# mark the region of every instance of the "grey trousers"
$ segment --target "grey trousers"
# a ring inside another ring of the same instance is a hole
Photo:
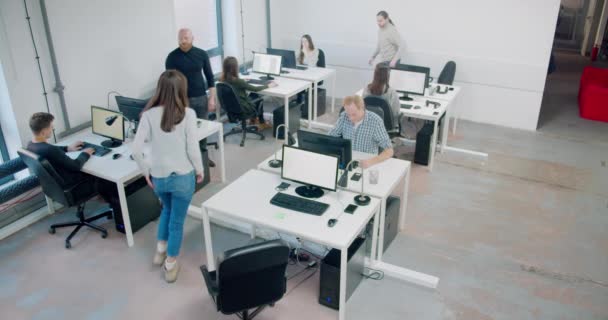
[[[193,109],[196,113],[198,119],[208,119],[208,97],[205,95],[201,96],[195,97],[189,97],[189,107]],[[199,147],[202,152],[206,151],[207,139],[199,140]]]

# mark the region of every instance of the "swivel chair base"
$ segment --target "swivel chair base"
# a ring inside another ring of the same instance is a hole
[[[76,227],[65,240],[65,245],[66,249],[71,249],[71,243],[70,241],[83,226],[85,226],[95,230],[101,232],[102,238],[106,238],[108,234],[107,230],[104,228],[91,223],[92,222],[100,219],[105,217],[108,219],[112,219],[113,210],[109,208],[103,208],[97,212],[101,211],[101,213],[88,218],[84,218],[84,204],[80,204],[77,209],[77,216],[79,220],[65,223],[54,224],[49,227],[49,234],[55,234],[57,228],[76,226]]]
[[[258,131],[258,127],[254,126],[242,126],[240,127],[235,127],[229,132],[224,134],[224,138],[228,136],[238,134],[242,134],[242,138],[240,144],[241,147],[243,147],[245,143],[245,141],[247,134],[251,134],[256,135],[260,137],[260,141],[265,139],[265,137],[262,133]]]

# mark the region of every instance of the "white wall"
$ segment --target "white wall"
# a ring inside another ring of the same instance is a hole
[[[266,25],[266,0],[222,0],[222,7],[224,38],[224,56],[235,56],[241,63],[243,59],[241,23],[241,8],[240,3],[243,2],[243,20],[245,39],[245,57],[248,62],[252,59],[252,51],[261,51],[265,52],[268,43]]]
[[[437,76],[445,63],[453,59],[457,64],[456,84],[463,87],[455,111],[463,118],[475,121],[530,130],[536,129],[560,0],[501,0],[429,0],[425,1],[409,0],[349,1],[345,0],[321,1],[271,0],[271,14],[272,42],[274,47],[296,48],[301,34],[310,33],[316,45],[325,51],[328,65],[338,70],[336,94],[338,98],[353,93],[371,80],[372,68],[366,64],[376,44],[377,28],[374,15],[381,10],[388,11],[406,42],[406,51],[402,63],[430,66],[432,75]]]

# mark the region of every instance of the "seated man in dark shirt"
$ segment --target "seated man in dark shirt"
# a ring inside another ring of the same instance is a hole
[[[52,165],[55,170],[64,180],[67,185],[86,180],[91,180],[89,186],[98,190],[104,200],[111,204],[114,210],[114,215],[119,214],[119,206],[116,206],[117,201],[117,192],[116,187],[113,183],[100,179],[94,177],[81,171],[82,167],[94,152],[94,149],[90,148],[84,149],[75,160],[66,155],[66,152],[77,151],[82,149],[82,141],[75,142],[68,146],[58,146],[50,144],[46,141],[52,136],[54,116],[48,113],[39,112],[32,115],[29,122],[30,128],[33,134],[32,140],[26,145],[28,150],[45,159]]]

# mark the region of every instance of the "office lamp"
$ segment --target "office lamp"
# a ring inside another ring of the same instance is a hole
[[[269,161],[268,164],[271,168],[278,168],[282,166],[282,160],[277,159],[276,156],[277,153],[275,151],[274,155],[274,159]],[[287,145],[292,146],[295,142],[290,132],[287,132]],[[278,132],[279,128],[284,127],[285,127],[285,124],[282,124],[278,125],[275,131],[275,144],[278,139]],[[284,142],[283,145],[285,144]]]
[[[369,196],[365,195],[364,194],[364,183],[365,179],[364,175],[365,169],[361,166],[360,165],[361,171],[361,187],[360,194],[354,197],[354,200],[356,204],[361,206],[365,206],[369,204],[371,200]]]

